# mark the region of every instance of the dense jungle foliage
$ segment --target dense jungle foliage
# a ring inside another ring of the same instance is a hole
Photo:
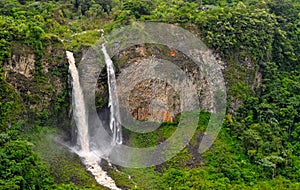
[[[0,7],[0,189],[105,189],[96,183],[91,174],[87,172],[76,156],[70,153],[53,140],[61,131],[69,131],[71,125],[68,113],[70,105],[67,81],[67,67],[64,50],[74,51],[78,61],[84,51],[100,38],[103,29],[105,35],[116,28],[138,21],[151,21],[177,24],[193,33],[203,40],[207,46],[219,54],[227,64],[223,72],[228,93],[227,110],[222,129],[212,148],[201,155],[192,152],[197,143],[195,139],[190,142],[190,146],[181,151],[179,155],[159,166],[143,169],[118,168],[121,172],[113,170],[108,171],[119,187],[126,189],[290,189],[300,189],[300,4],[298,0],[247,0],[241,1],[231,0],[89,0],[0,0]],[[27,85],[18,75],[14,75],[14,71],[8,72],[6,68],[14,56],[31,54],[35,57],[33,77]],[[131,145],[156,144],[158,139],[166,139],[176,126],[172,123],[164,123],[160,130],[150,136],[136,135],[129,138]],[[202,134],[209,119],[209,113],[201,112],[199,125],[195,136]],[[60,79],[63,85],[63,89],[57,90],[55,79]],[[47,75],[45,69],[50,70]]]

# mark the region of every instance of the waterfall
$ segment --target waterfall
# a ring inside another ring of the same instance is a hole
[[[107,52],[106,48],[104,44],[102,44],[102,51],[104,55],[106,67],[107,67],[108,84],[109,92],[109,103],[108,105],[110,109],[110,128],[112,132],[113,136],[113,139],[112,144],[114,145],[115,143],[122,144],[122,134],[120,120],[119,102],[118,99],[116,85],[116,80],[114,66],[112,61],[110,57]]]
[[[80,84],[79,78],[78,71],[75,64],[75,60],[72,52],[66,51],[67,58],[69,63],[69,72],[72,78],[72,101],[73,113],[74,118],[77,128],[77,145],[79,145],[81,149],[81,153],[85,155],[89,152],[89,145],[88,130],[88,126],[86,112],[83,93]]]
[[[72,81],[72,98],[73,116],[76,124],[77,130],[77,144],[81,149],[78,151],[77,149],[71,148],[73,151],[81,157],[88,171],[90,171],[94,176],[96,180],[99,184],[114,190],[121,190],[116,185],[113,179],[108,176],[106,172],[102,169],[98,163],[101,159],[99,156],[89,149],[89,143],[88,124],[85,105],[84,99],[83,92],[81,88],[79,78],[78,71],[75,64],[75,60],[72,52],[66,51],[67,58],[69,63],[69,72],[71,76]]]

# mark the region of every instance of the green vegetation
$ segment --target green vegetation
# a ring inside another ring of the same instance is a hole
[[[242,1],[230,0],[158,0],[150,1],[128,0],[51,0],[43,1],[21,0],[1,0],[0,5],[0,164],[0,189],[101,189],[80,163],[77,157],[61,147],[49,137],[65,132],[66,138],[70,138],[71,125],[68,116],[70,104],[67,81],[67,66],[64,54],[65,50],[74,50],[78,63],[83,52],[101,36],[102,32],[107,33],[118,27],[138,21],[166,22],[180,25],[196,34],[227,63],[223,72],[227,85],[228,99],[227,114],[221,131],[212,148],[202,155],[197,153],[197,145],[205,130],[209,117],[209,113],[201,112],[199,126],[190,144],[175,157],[161,165],[144,169],[118,168],[122,172],[113,171],[109,172],[120,187],[147,189],[223,189],[300,189],[300,63],[300,4],[298,0],[246,0]],[[170,136],[176,127],[176,123],[165,123],[156,131],[149,134],[130,134],[128,144],[143,147],[157,144]],[[28,78],[15,69],[15,63],[28,59],[30,55],[35,59]]]
[[[0,133],[0,154],[1,162],[0,166],[1,170],[0,177],[0,189],[5,189],[9,190],[14,189],[79,189],[86,189],[90,188],[97,189],[102,189],[104,188],[98,187],[91,174],[88,173],[77,158],[59,144],[53,142],[49,135],[49,131],[52,135],[56,134],[47,128],[37,128],[34,134],[30,134],[24,135],[24,123],[20,122],[15,125],[6,133]]]

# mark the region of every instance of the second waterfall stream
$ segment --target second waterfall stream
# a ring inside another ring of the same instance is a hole
[[[117,94],[116,81],[114,66],[112,61],[109,55],[108,54],[104,44],[102,44],[102,51],[104,55],[106,67],[107,67],[108,84],[109,92],[109,105],[108,105],[110,109],[110,128],[112,132],[113,136],[113,144],[115,143],[122,144],[122,134],[120,122],[120,118],[119,103]]]
[[[100,167],[99,163],[101,158],[100,158],[89,150],[89,141],[88,124],[85,105],[83,92],[81,87],[79,78],[78,71],[75,64],[75,60],[72,52],[66,51],[67,58],[69,63],[69,72],[71,76],[72,92],[72,98],[73,116],[76,124],[77,130],[77,145],[79,148],[79,150],[74,150],[82,159],[88,171],[92,173],[99,184],[114,190],[120,190],[116,185],[113,179],[109,177],[105,171]],[[105,57],[105,61],[107,66],[108,75],[109,93],[109,104],[111,113],[110,122],[110,127],[112,131],[113,137],[113,143],[117,143],[121,144],[122,140],[121,127],[119,123],[119,117],[118,102],[113,101],[115,100],[117,101],[116,88],[115,74],[113,64],[110,58],[107,53],[104,44],[102,50]]]

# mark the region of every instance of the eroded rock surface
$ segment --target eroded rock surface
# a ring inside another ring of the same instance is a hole
[[[176,91],[172,85],[166,81],[151,78],[146,80],[141,81],[132,88],[130,94],[128,101],[129,103],[129,111],[136,120],[146,120],[160,122],[170,122],[174,121],[175,116],[180,113],[180,99],[178,90]],[[118,75],[123,76],[123,71],[140,61],[149,58],[165,60],[175,65],[184,72],[196,90],[200,104],[200,108],[209,111],[212,109],[211,98],[211,94],[208,83],[203,73],[199,69],[198,65],[196,64],[190,59],[179,51],[171,50],[167,47],[163,46],[145,45],[141,45],[127,49],[118,55],[114,57],[114,61],[119,67]],[[140,79],[139,76],[127,76],[128,80],[127,79],[128,84]],[[120,79],[118,77],[117,80],[124,80],[124,77]],[[178,77],[178,83],[182,82]],[[120,92],[120,96],[122,96],[122,92]]]

